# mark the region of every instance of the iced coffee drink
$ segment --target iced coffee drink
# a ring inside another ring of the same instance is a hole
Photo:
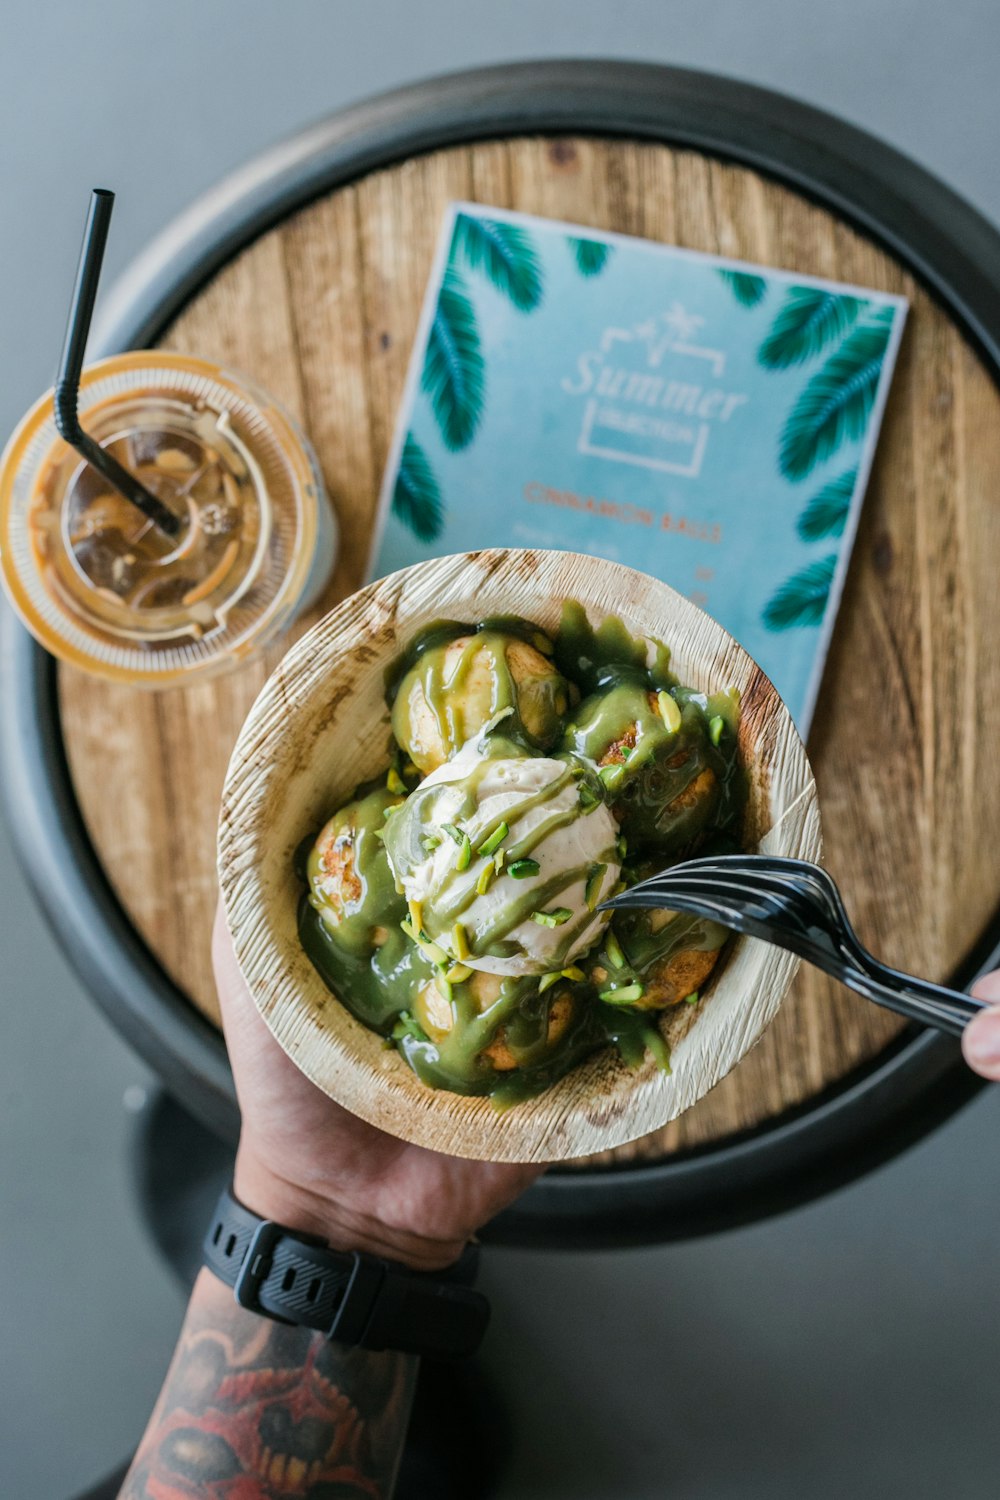
[[[183,356],[152,352],[117,356],[87,368],[80,386],[80,414],[83,427],[172,512],[179,522],[176,536],[166,535],[57,435],[49,393],[24,420],[0,461],[0,549],[5,587],[23,620],[49,651],[101,675],[156,686],[199,677],[237,664],[262,648],[311,603],[332,570],[335,526],[314,455],[298,428],[270,396],[218,367]]]

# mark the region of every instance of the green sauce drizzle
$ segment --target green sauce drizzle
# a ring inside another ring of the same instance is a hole
[[[419,633],[386,675],[386,692],[400,754],[386,776],[361,787],[319,834],[304,841],[295,862],[304,887],[297,916],[302,946],[334,995],[363,1023],[383,1035],[427,1086],[487,1097],[501,1110],[542,1091],[596,1050],[612,1043],[629,1066],[639,1067],[647,1055],[669,1071],[669,1050],[644,1000],[670,965],[717,952],[727,938],[723,929],[694,918],[639,912],[618,916],[583,958],[567,958],[613,885],[606,868],[627,858],[621,877],[628,884],[689,853],[738,847],[747,788],[737,752],[738,704],[733,694],[699,694],[676,681],[666,645],[634,638],[616,618],[592,628],[581,606],[568,600],[554,641],[528,620],[502,617],[471,624],[441,620]],[[624,835],[579,866],[540,878],[536,855],[549,837],[605,804]],[[561,771],[491,820],[479,809],[479,784],[497,758],[517,761],[547,753],[564,764]],[[503,979],[475,971],[476,960],[518,953],[513,930],[532,920],[547,936],[552,972]],[[409,789],[428,732],[449,757],[478,735],[478,756],[462,780]],[[432,856],[442,873],[431,901],[408,908],[395,877],[424,866]],[[472,932],[464,917],[488,890],[493,916]],[[578,881],[587,894],[577,911],[564,894]],[[625,1004],[603,1003],[600,992],[629,996]],[[536,826],[518,829],[520,819],[541,809]]]

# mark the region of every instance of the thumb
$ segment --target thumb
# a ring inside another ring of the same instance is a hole
[[[982,977],[973,987],[972,993],[978,998],[988,1002],[992,1008],[981,1013],[967,1026],[962,1039],[963,1054],[970,1067],[983,1076],[994,1081],[1000,1081],[1000,971],[995,971]]]

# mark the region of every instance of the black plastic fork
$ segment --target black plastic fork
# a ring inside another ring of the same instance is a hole
[[[600,909],[666,908],[709,919],[742,934],[761,939],[800,956],[874,1003],[948,1034],[960,1036],[969,1020],[986,1006],[967,994],[899,972],[879,962],[863,947],[848,919],[838,888],[826,870],[809,862],[775,856],[733,855],[687,861],[635,885],[603,904]]]

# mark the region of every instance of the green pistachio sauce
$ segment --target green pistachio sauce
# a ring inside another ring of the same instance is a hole
[[[656,1012],[613,1001],[614,993],[642,986],[663,966],[687,951],[715,952],[727,935],[713,924],[679,916],[655,928],[650,912],[620,915],[583,958],[568,959],[574,944],[593,919],[593,909],[570,910],[559,899],[580,880],[593,892],[592,906],[612,893],[604,871],[627,856],[621,875],[628,884],[689,853],[738,846],[746,783],[737,753],[738,704],[733,694],[706,696],[683,687],[671,673],[667,647],[634,639],[617,619],[592,629],[581,606],[569,601],[554,642],[527,620],[496,618],[474,625],[441,620],[419,634],[386,676],[386,694],[402,756],[411,756],[428,711],[449,756],[478,734],[478,757],[462,780],[409,789],[400,779],[401,759],[385,779],[366,784],[299,853],[296,867],[305,887],[298,912],[302,946],[332,992],[363,1023],[384,1035],[426,1085],[487,1097],[500,1109],[537,1094],[602,1046],[613,1044],[631,1067],[648,1055],[669,1070],[669,1051],[656,1025]],[[585,865],[539,879],[535,853],[549,836],[604,802],[625,836]],[[565,768],[494,818],[479,808],[478,789],[491,761],[547,754]],[[509,934],[532,918],[553,930],[552,973],[495,979],[472,971],[462,959],[506,958],[521,951]],[[396,882],[442,848],[448,854],[432,902],[411,911]],[[528,643],[548,664],[518,681],[507,650],[512,640]],[[469,932],[462,919],[486,888],[494,892],[490,921]],[[530,831],[517,829],[526,812],[552,807]]]

